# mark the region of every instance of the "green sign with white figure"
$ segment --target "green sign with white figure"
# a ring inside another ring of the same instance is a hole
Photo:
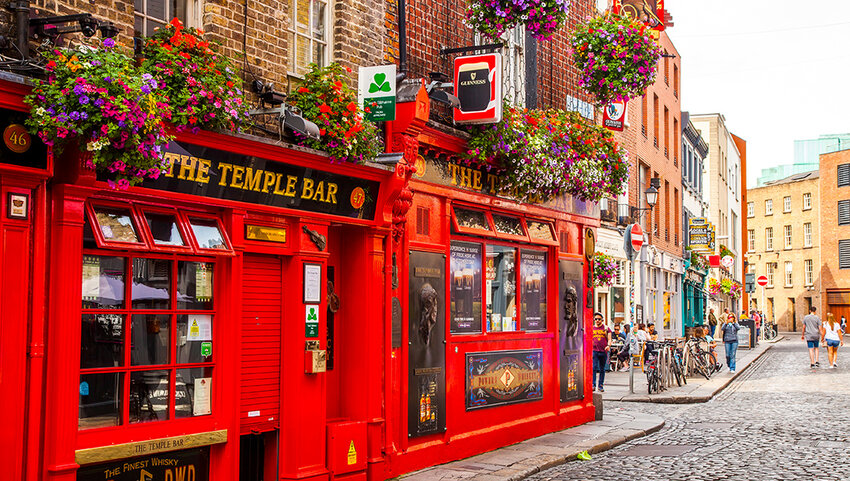
[[[396,88],[396,65],[386,65],[384,66],[360,67],[359,72],[358,96],[360,104],[363,108],[367,119],[374,121],[388,121],[395,120]]]

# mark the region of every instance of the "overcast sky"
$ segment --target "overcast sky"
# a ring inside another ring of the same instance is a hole
[[[682,59],[681,109],[696,113],[722,113],[731,131],[747,141],[748,185],[753,186],[762,168],[793,162],[793,140],[816,138],[819,134],[850,133],[850,0],[666,0],[666,9],[671,13],[675,26],[667,30]]]

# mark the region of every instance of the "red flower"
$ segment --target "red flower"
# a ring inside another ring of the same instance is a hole
[[[181,21],[176,17],[175,16],[170,23],[175,29],[179,30],[183,28],[183,25]]]
[[[229,88],[232,88],[234,85],[235,84],[231,81],[227,81],[226,84]]]
[[[320,112],[325,113],[327,113],[331,111],[331,108],[326,104],[321,104],[319,108]]]
[[[357,110],[357,106],[355,102],[351,101],[347,106],[347,108],[350,112],[354,112]]]
[[[46,66],[45,68],[48,70],[53,70],[56,66],[56,65],[55,61],[51,60]]]
[[[297,91],[299,92],[297,93],[310,93],[310,91],[308,88],[304,87],[300,87]]]

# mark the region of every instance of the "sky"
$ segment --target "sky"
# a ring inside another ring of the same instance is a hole
[[[747,178],[749,188],[754,186],[762,168],[793,162],[793,141],[814,138],[820,135],[850,132],[850,16],[850,0],[666,0],[665,7],[671,14],[675,25],[666,30],[681,56],[681,109],[693,113],[722,113],[731,132],[747,141]]]

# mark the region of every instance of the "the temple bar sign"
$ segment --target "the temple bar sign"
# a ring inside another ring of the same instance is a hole
[[[502,57],[498,52],[489,54],[459,57],[454,60],[454,93],[460,101],[460,108],[454,109],[454,121],[459,124],[475,124],[496,123],[500,121],[502,116]]]

